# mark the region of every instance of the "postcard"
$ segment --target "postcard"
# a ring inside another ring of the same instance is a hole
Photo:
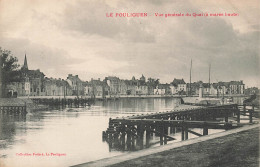
[[[41,167],[86,166],[233,166],[259,166],[259,123],[260,49],[260,2],[256,0],[239,1],[231,0],[208,1],[202,0],[187,1],[165,0],[73,0],[0,0],[0,51],[1,55],[0,88],[0,167]]]

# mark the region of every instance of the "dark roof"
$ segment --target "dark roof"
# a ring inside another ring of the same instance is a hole
[[[91,81],[90,80],[88,84],[90,85],[101,86],[102,86],[106,84],[106,83],[100,80],[92,80]]]
[[[54,84],[58,86],[64,86],[68,87],[69,85],[67,81],[62,79],[50,78],[46,78],[48,77],[44,78],[44,83],[47,84]]]
[[[218,83],[214,83],[212,84],[213,88],[217,89],[219,85]]]
[[[81,82],[82,82],[80,78],[79,79],[78,75],[73,76],[72,74],[69,74],[67,78],[67,79],[72,80],[76,81],[74,80]]]
[[[119,80],[119,78],[114,76],[109,76],[104,78],[106,79],[104,80]]]
[[[202,84],[203,88],[209,88],[209,86],[210,88],[209,83],[204,83]]]
[[[230,81],[230,85],[243,85],[243,81],[242,80],[240,81]]]
[[[184,80],[182,79],[178,79],[174,78],[173,82],[171,84],[175,86],[179,85],[180,84],[186,84]]]

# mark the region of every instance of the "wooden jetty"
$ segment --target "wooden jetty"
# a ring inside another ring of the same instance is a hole
[[[26,103],[25,105],[17,106],[0,106],[0,113],[3,114],[18,114],[25,115],[27,113],[26,108]]]
[[[76,97],[74,98],[31,98],[35,104],[39,104],[48,106],[52,109],[59,108],[77,108],[89,106],[93,103],[94,103],[94,99],[88,98],[83,98]]]
[[[160,145],[168,144],[166,142],[176,139],[170,135],[181,131],[181,139],[187,141],[189,133],[197,136],[208,135],[209,129],[222,129],[226,130],[235,128],[240,127],[246,124],[253,124],[253,116],[256,112],[254,110],[254,105],[249,110],[245,105],[239,106],[236,104],[228,104],[224,105],[203,107],[198,107],[190,109],[173,110],[171,111],[148,114],[136,115],[124,118],[109,119],[109,126],[106,131],[103,131],[103,141],[107,142],[111,148],[122,150],[129,150],[142,149],[144,146],[148,148],[151,144],[150,142],[152,137],[156,136],[160,138]],[[248,123],[240,123],[240,115],[250,116]],[[201,134],[194,131],[193,132],[193,128],[198,128],[203,129],[203,133]],[[229,118],[235,119],[235,122],[230,121]],[[224,121],[217,121],[221,118]]]

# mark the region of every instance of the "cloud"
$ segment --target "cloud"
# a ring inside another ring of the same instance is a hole
[[[89,36],[93,35],[97,35],[108,38],[113,38],[124,41],[139,42],[154,42],[154,34],[150,33],[144,29],[145,24],[148,22],[141,18],[135,19],[128,19],[123,17],[121,18],[107,18],[105,14],[110,12],[115,13],[122,11],[112,7],[105,3],[105,1],[79,1],[73,5],[69,5],[65,8],[64,15],[61,21],[61,26],[69,30],[77,31],[83,35]]]
[[[18,58],[19,62],[19,64],[23,65],[24,57],[25,53],[27,56],[27,58],[29,69],[41,69],[47,76],[51,76],[54,75],[58,78],[58,74],[57,71],[61,72],[64,70],[69,71],[70,69],[70,65],[77,64],[80,62],[84,62],[86,60],[79,58],[75,57],[71,57],[63,50],[55,48],[52,48],[48,46],[38,44],[31,42],[28,39],[2,38],[0,40],[0,45],[3,49],[10,50],[14,56]]]

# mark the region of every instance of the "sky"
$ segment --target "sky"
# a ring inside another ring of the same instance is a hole
[[[170,83],[175,77],[189,82],[191,61],[192,58],[192,82],[201,80],[205,82],[209,81],[209,66],[211,66],[211,82],[238,80],[243,80],[247,87],[260,86],[259,76],[260,54],[260,5],[259,0],[249,0],[245,1],[227,0],[210,1],[202,0],[167,0],[163,1],[153,0],[73,0],[0,0],[0,48],[10,50],[19,60],[22,65],[26,52],[29,69],[39,69],[48,77],[65,79],[68,74],[78,75],[83,80],[102,78],[109,76],[117,76],[122,79],[140,78],[142,74],[146,77],[159,78],[161,83]],[[148,17],[106,17],[106,13],[143,13],[147,13]],[[192,17],[193,13],[199,14],[226,13],[236,13],[238,16],[212,16]],[[163,17],[155,16],[155,13],[165,14],[184,13],[190,13],[192,16],[176,17]]]

